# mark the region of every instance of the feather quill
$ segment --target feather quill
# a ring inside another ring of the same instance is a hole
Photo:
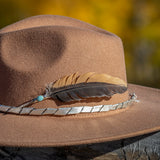
[[[127,85],[122,79],[115,77],[113,77],[107,74],[99,74],[94,72],[90,72],[80,75],[79,75],[77,71],[76,73],[66,76],[63,77],[57,80],[53,83],[52,83],[47,87],[46,94],[45,96],[48,97],[55,99],[59,99],[58,100],[63,102],[78,101],[84,99],[96,97],[110,97],[115,94],[120,93],[118,94],[124,93],[127,89]]]

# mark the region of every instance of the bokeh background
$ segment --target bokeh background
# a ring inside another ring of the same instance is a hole
[[[160,88],[160,0],[0,0],[0,28],[17,21],[27,17],[42,14],[47,14],[60,15],[72,17],[92,24],[107,30],[116,34],[122,38],[124,46],[128,82],[159,88]]]

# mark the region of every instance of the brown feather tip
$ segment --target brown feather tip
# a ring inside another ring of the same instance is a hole
[[[84,98],[97,97],[110,97],[115,94],[118,93],[124,93],[127,89],[127,83],[122,80],[122,79],[108,75],[108,74],[101,73],[101,74],[93,72],[89,72],[84,74],[79,75],[77,71],[76,73],[66,76],[63,77],[55,81],[50,87],[47,94],[48,95],[54,99],[55,98],[63,102],[66,102],[78,100],[78,101],[84,99]]]
[[[75,73],[68,76],[65,76],[59,79],[54,82],[52,87],[55,88],[61,87],[65,86],[70,85],[81,83],[98,82],[110,83],[111,84],[122,85],[127,86],[127,83],[122,80],[122,79],[108,75],[109,74],[103,74],[105,73],[99,74],[94,72],[90,72],[80,75],[78,75],[78,72]]]

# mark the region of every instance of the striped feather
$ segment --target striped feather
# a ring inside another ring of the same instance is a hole
[[[76,71],[76,73],[66,76],[63,77],[57,80],[53,83],[48,86],[48,89],[46,94],[48,98],[49,97],[50,97],[54,99],[57,99],[63,102],[78,101],[82,100],[83,99],[98,97],[110,97],[115,94],[120,93],[118,94],[124,93],[127,89],[127,85],[122,79],[108,75],[109,74],[101,74],[93,72],[89,72],[84,74],[79,75]]]

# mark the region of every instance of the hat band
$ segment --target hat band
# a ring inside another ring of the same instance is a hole
[[[89,106],[83,106],[73,107],[55,108],[41,108],[39,109],[31,107],[26,107],[22,108],[10,106],[0,105],[0,112],[7,113],[15,114],[20,115],[28,115],[39,116],[46,115],[63,116],[76,114],[85,113],[103,112],[111,111],[109,110],[115,110],[125,108],[129,106],[134,102],[139,102],[139,100],[137,100],[137,95],[136,97],[135,93],[131,93],[133,94],[130,94],[130,99],[124,102],[116,104],[111,105],[107,105]]]

